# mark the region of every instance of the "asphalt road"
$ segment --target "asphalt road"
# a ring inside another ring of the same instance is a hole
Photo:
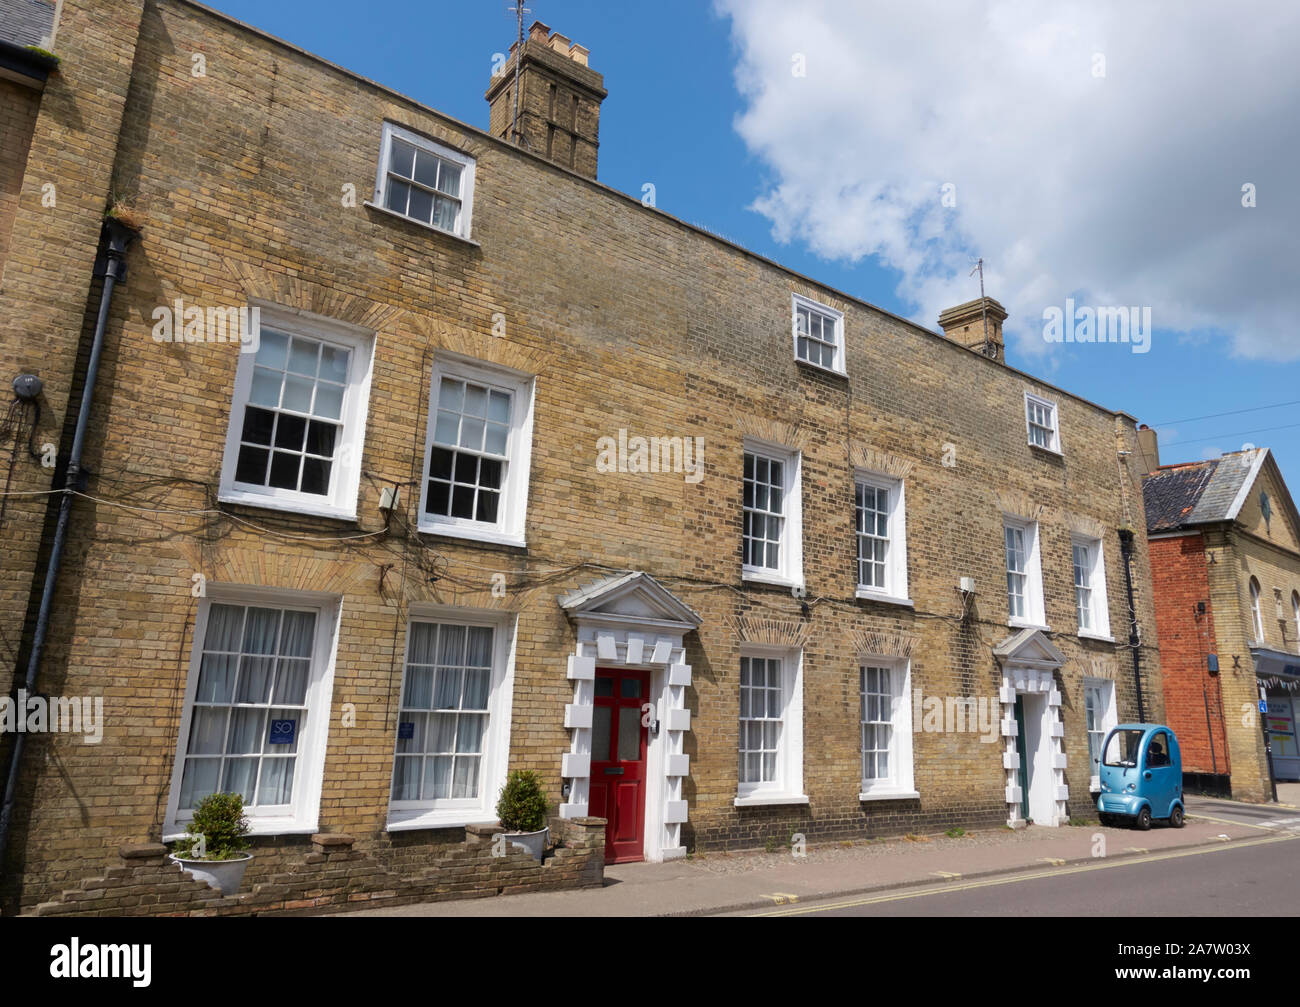
[[[1300,810],[1272,805],[1257,805],[1189,795],[1186,799],[1187,815],[1189,819],[1197,818],[1211,821],[1252,826],[1256,829],[1277,832],[1300,830]]]
[[[1004,917],[1076,916],[1105,917],[1136,916],[1295,916],[1300,905],[1300,874],[1294,868],[1300,833],[1268,830],[1241,841],[1134,858],[1038,870],[1018,874],[810,903],[774,911],[738,914],[751,916]]]

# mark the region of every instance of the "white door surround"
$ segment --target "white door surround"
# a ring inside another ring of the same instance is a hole
[[[1026,628],[1003,641],[993,650],[1003,669],[999,698],[1002,706],[1003,766],[1006,774],[1005,791],[1009,825],[1015,828],[1026,824],[1021,815],[1020,759],[1017,746],[1016,698],[1021,695],[1025,725],[1026,781],[1029,792],[1029,815],[1036,825],[1059,826],[1067,821],[1068,787],[1063,779],[1067,763],[1064,748],[1064,727],[1060,717],[1061,695],[1055,686],[1054,672],[1065,663],[1065,657],[1041,630]]]
[[[564,725],[571,731],[570,751],[562,755],[561,774],[571,788],[567,801],[559,806],[561,818],[586,817],[589,806],[592,729],[596,666],[621,666],[650,670],[651,727],[647,747],[644,840],[644,860],[652,862],[682,858],[686,853],[680,830],[687,817],[687,801],[683,798],[682,781],[689,773],[689,757],[684,750],[684,735],[690,728],[690,712],[686,707],[686,689],[691,683],[691,668],[685,661],[684,636],[700,626],[700,616],[642,571],[608,577],[560,598],[559,603],[577,628],[576,652],[568,657],[568,678],[573,681],[573,702],[565,707]]]

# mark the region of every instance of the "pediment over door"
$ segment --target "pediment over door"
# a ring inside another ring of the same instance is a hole
[[[559,603],[570,617],[580,623],[599,623],[672,629],[682,633],[696,629],[703,619],[696,612],[645,572],[634,572],[608,577],[579,589],[559,599]]]
[[[1066,661],[1065,656],[1041,630],[1026,628],[1005,639],[994,648],[994,654],[1003,666],[1013,665],[1042,670],[1051,670],[1061,667]]]

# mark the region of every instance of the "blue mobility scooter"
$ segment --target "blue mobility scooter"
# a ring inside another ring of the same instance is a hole
[[[1162,724],[1121,724],[1111,730],[1103,742],[1099,774],[1101,791],[1098,801],[1099,818],[1103,825],[1130,824],[1141,830],[1150,829],[1153,818],[1166,819],[1173,828],[1183,827],[1185,812],[1182,787],[1182,769],[1179,745],[1173,730]]]

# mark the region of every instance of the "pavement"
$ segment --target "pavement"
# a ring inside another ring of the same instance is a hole
[[[1186,827],[1175,830],[1158,821],[1149,832],[1101,826],[1094,821],[1075,826],[986,829],[955,836],[944,834],[810,844],[803,850],[716,852],[662,864],[607,865],[603,888],[537,893],[474,900],[430,903],[338,914],[351,916],[442,917],[565,917],[714,915],[915,886],[968,883],[972,879],[1037,869],[1047,871],[1104,859],[1142,858],[1191,847],[1259,840],[1260,836],[1300,834],[1300,784],[1279,785],[1279,804],[1258,805],[1212,798],[1188,797]]]
[[[1251,839],[1197,846],[1133,857],[1096,859],[1088,863],[999,874],[971,880],[888,890],[721,915],[776,917],[844,916],[863,917],[1033,918],[1066,916],[1108,920],[1106,927],[1092,929],[1086,943],[1090,960],[1116,948],[1110,940],[1155,933],[1151,928],[1117,923],[1117,917],[1191,918],[1234,917],[1233,923],[1215,926],[1215,940],[1243,937],[1243,918],[1294,917],[1300,898],[1300,875],[1293,870],[1300,833],[1262,834]],[[1195,956],[1185,961],[1139,962],[1135,964],[1209,965]],[[1285,963],[1267,964],[1286,974],[1293,971]],[[1224,960],[1215,965],[1266,964]]]

